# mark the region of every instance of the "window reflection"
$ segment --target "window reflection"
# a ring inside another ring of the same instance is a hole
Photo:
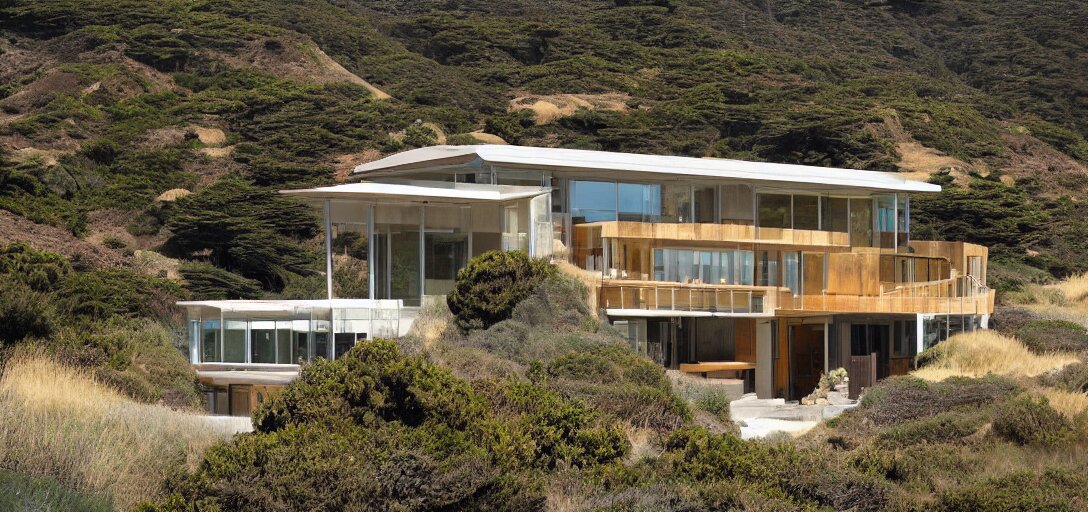
[[[754,280],[754,255],[752,251],[742,250],[718,251],[704,251],[666,248],[654,250],[654,280],[684,283],[729,284],[752,285]]]

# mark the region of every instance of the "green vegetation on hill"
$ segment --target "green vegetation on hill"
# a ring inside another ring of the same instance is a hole
[[[295,250],[285,262],[281,243],[296,244],[309,230],[286,226],[287,238],[271,236],[267,250],[245,247],[202,247],[180,234],[193,212],[153,202],[158,193],[178,187],[197,191],[189,202],[210,207],[287,187],[325,183],[365,151],[390,152],[439,139],[415,120],[434,123],[454,142],[467,143],[473,130],[482,129],[514,143],[763,160],[945,175],[946,194],[919,201],[914,227],[918,234],[993,244],[999,269],[1027,265],[1055,277],[1088,269],[1083,243],[1088,227],[1076,217],[1087,181],[1088,129],[1084,123],[1085,32],[1069,21],[1086,8],[1082,1],[981,4],[970,2],[734,2],[727,6],[703,0],[639,2],[411,1],[270,1],[209,0],[155,3],[109,0],[8,1],[0,5],[0,30],[9,37],[2,50],[13,57],[0,71],[6,168],[0,175],[0,208],[85,236],[93,213],[108,208],[134,212],[130,231],[141,237],[172,235],[186,258],[198,258],[277,291],[316,269],[313,253]],[[584,98],[549,122],[539,122],[530,111],[507,112],[511,99],[524,106],[570,95],[611,95],[606,102]],[[229,238],[242,244],[270,235],[259,214],[236,211]],[[224,175],[252,191],[233,197],[208,184]],[[370,81],[393,97],[380,101],[347,72]],[[224,141],[202,140],[194,127],[223,130]],[[27,147],[54,153],[10,153]],[[260,199],[248,207],[258,210],[269,206]]]

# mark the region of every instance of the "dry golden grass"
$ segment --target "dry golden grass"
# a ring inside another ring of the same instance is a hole
[[[1064,280],[1051,286],[1061,292],[1066,299],[1073,304],[1088,305],[1088,273],[1084,273]]]
[[[990,330],[982,330],[957,335],[936,347],[936,361],[911,373],[917,377],[932,381],[939,381],[952,376],[980,377],[991,373],[1001,375],[1015,377],[1033,377],[1077,361],[1077,356],[1067,353],[1058,353],[1039,355],[1033,353],[1017,340]]]
[[[1046,397],[1053,408],[1064,415],[1068,418],[1073,419],[1077,417],[1088,409],[1088,393],[1073,392],[1049,387],[1043,387],[1039,391],[1042,395]]]
[[[163,479],[181,464],[195,465],[207,447],[224,437],[197,416],[160,406],[135,403],[97,382],[85,373],[57,363],[39,354],[21,354],[8,360],[0,377],[0,465],[19,473],[53,478],[76,490],[112,499],[115,507],[126,510],[143,500],[155,497],[160,492]]]

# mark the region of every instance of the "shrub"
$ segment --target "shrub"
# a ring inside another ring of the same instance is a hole
[[[1040,380],[1042,384],[1075,393],[1088,393],[1088,364],[1081,362],[1077,362],[1065,366],[1057,371],[1041,376]]]
[[[1038,445],[1051,446],[1069,441],[1073,432],[1068,420],[1050,406],[1045,396],[1035,399],[1025,394],[1010,400],[999,407],[993,422],[994,433],[1021,445]]]
[[[72,315],[93,318],[107,318],[111,316],[165,318],[173,311],[176,300],[182,296],[182,290],[178,285],[165,280],[142,275],[126,270],[97,270],[70,274],[64,279],[59,288],[62,309]]]
[[[185,281],[186,286],[191,293],[193,298],[199,300],[256,299],[261,297],[262,293],[261,287],[258,281],[246,278],[210,264],[201,262],[183,262],[179,268],[179,272]]]
[[[1061,320],[1031,320],[1017,330],[1016,335],[1029,349],[1038,354],[1043,354],[1060,351],[1080,352],[1088,349],[1088,330],[1083,325],[1073,322]]]
[[[489,251],[471,260],[465,268],[459,271],[454,287],[447,299],[451,311],[455,316],[459,327],[466,332],[477,329],[485,329],[510,317],[516,305],[524,299],[540,284],[557,273],[556,268],[545,259],[532,259],[523,251]]]
[[[37,250],[22,242],[16,242],[0,248],[0,274],[21,282],[38,291],[48,291],[54,289],[61,280],[72,271],[71,265],[63,256],[50,252]]]
[[[937,502],[933,504],[933,510],[956,512],[1027,510],[1067,511],[1082,510],[1083,504],[1088,497],[1088,480],[1083,473],[1073,473],[1063,469],[1054,468],[1045,470],[1040,474],[1022,470],[994,478],[942,490],[939,494]]]
[[[45,294],[33,290],[21,283],[4,278],[0,283],[0,345],[16,343],[29,337],[45,338],[55,330],[55,311],[52,305],[52,299]]]
[[[862,419],[876,426],[887,426],[921,418],[956,409],[975,409],[987,407],[1011,395],[1020,389],[1014,382],[1006,378],[991,376],[979,378],[952,377],[940,382],[930,383],[911,376],[889,377],[868,390],[859,408],[844,415],[844,419],[849,418]]]

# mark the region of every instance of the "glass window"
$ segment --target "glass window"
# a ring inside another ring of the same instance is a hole
[[[221,361],[222,345],[220,337],[220,324],[219,320],[204,320],[202,323],[202,345],[201,362],[217,362]]]
[[[720,207],[722,223],[750,225],[753,223],[753,192],[751,187],[747,185],[725,185],[721,187],[721,203]]]
[[[247,322],[240,320],[226,320],[224,323],[224,333],[223,362],[242,363],[246,363],[246,340]]]
[[[656,281],[666,281],[666,275],[665,251],[662,249],[654,249],[654,270],[653,279]]]
[[[822,207],[822,230],[828,231],[844,233],[848,232],[849,220],[849,199],[836,197],[821,197]]]
[[[792,217],[791,196],[788,194],[758,194],[757,198],[758,202],[758,227],[777,228],[790,228],[792,224]]]
[[[676,274],[677,278],[676,281],[683,283],[689,282],[692,278],[697,276],[697,270],[694,266],[694,252],[689,250],[678,250],[676,253],[676,261],[677,267]]]
[[[879,247],[886,248],[893,248],[895,245],[895,229],[896,225],[895,208],[895,195],[877,195],[875,198],[876,229],[877,239],[875,242],[879,243]]]
[[[820,212],[819,196],[811,195],[793,195],[793,228],[807,230],[819,230]]]
[[[872,246],[873,223],[872,214],[873,208],[871,199],[859,198],[852,198],[849,200],[850,220],[850,245],[856,247],[868,247]]]
[[[739,274],[736,283],[741,285],[750,286],[754,284],[754,255],[753,251],[745,250],[736,251],[736,265]]]
[[[717,223],[715,201],[716,191],[716,187],[697,187],[693,188],[694,206],[694,222],[699,223]]]
[[[531,186],[543,186],[544,179],[544,175],[543,171],[537,170],[509,170],[504,169],[495,171],[497,184],[502,185]]]
[[[581,181],[570,181],[571,194],[570,205],[573,224],[617,220],[617,207],[616,203],[617,185],[613,182]]]
[[[294,350],[295,346],[292,334],[292,322],[289,320],[285,321],[276,321],[276,338],[277,342],[276,353],[276,362],[280,364],[293,364],[298,362],[298,356]]]
[[[758,286],[778,286],[778,276],[779,272],[778,265],[778,251],[760,251],[758,263],[759,265],[759,275]]]
[[[800,292],[799,261],[799,253],[795,252],[783,252],[783,285],[791,290],[795,294]]]
[[[661,213],[661,186],[652,184],[619,183],[618,188],[619,199],[618,216],[620,221],[657,222]]]
[[[368,270],[369,236],[367,227],[370,208],[368,204],[352,201],[335,200],[330,202],[330,219],[332,231],[333,269],[334,297],[357,298],[369,298],[369,274]]]
[[[662,185],[662,212],[660,222],[671,223],[688,223],[692,222],[691,187],[686,185]]]
[[[335,347],[335,352],[334,357],[338,359],[355,345],[356,341],[362,338],[355,333],[335,333],[334,337]]]
[[[426,206],[424,213],[425,224],[424,245],[424,294],[429,295],[445,295],[451,291],[457,272],[468,263],[468,239],[469,209],[460,207],[440,207]]]
[[[909,197],[907,193],[897,194],[898,207],[897,208],[897,230],[898,244],[902,246],[909,244]]]
[[[250,363],[276,363],[276,342],[275,321],[251,321],[250,326],[251,346]]]
[[[420,272],[420,206],[404,206],[378,205],[375,209],[375,256],[375,299],[402,299],[405,306],[419,306],[421,293]]]
[[[737,276],[735,271],[736,251],[726,251],[719,253],[720,261],[719,260],[720,274],[719,284],[737,284]]]

